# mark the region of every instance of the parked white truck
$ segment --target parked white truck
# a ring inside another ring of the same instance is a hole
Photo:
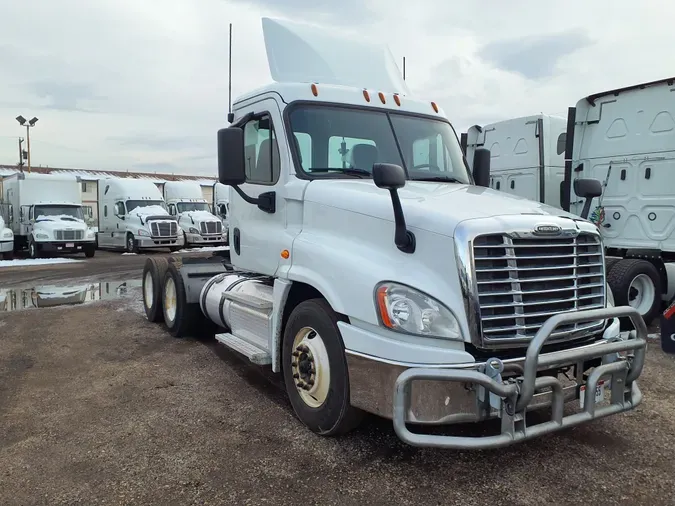
[[[3,179],[4,200],[12,206],[13,219],[10,224],[14,235],[14,248],[16,252],[27,247],[31,258],[52,254],[83,253],[89,258],[93,257],[96,251],[95,232],[85,224],[82,205],[80,178],[76,176],[20,172]]]
[[[224,234],[226,240],[229,240],[229,222],[228,218],[229,212],[229,187],[218,182],[216,182],[213,187],[213,211],[220,219],[223,225]]]
[[[11,204],[2,202],[2,195],[0,195],[0,257],[5,260],[12,260],[14,256],[14,237],[12,229],[10,228],[13,218],[13,210]]]
[[[201,185],[195,181],[167,181],[163,186],[164,199],[170,214],[175,217],[184,234],[186,246],[217,246],[225,244],[227,237],[223,229],[223,222],[211,212],[209,204],[203,195]]]
[[[635,408],[643,397],[636,383],[644,364],[647,328],[637,312],[629,307],[614,307],[605,284],[603,242],[594,224],[546,205],[488,189],[489,151],[477,150],[472,174],[466,164],[455,131],[436,103],[411,97],[388,49],[334,37],[331,30],[262,18],[270,71],[275,82],[236,99],[228,128],[218,131],[219,181],[230,187],[230,249],[207,258],[149,258],[143,270],[143,298],[148,320],[163,323],[175,337],[204,332],[208,323],[219,328],[216,339],[256,363],[281,373],[296,416],[314,432],[326,436],[341,434],[356,426],[363,411],[391,418],[398,437],[411,445],[453,448],[496,448]],[[454,424],[488,419],[501,418],[499,434],[478,437],[423,434],[411,431],[407,424]],[[532,426],[524,413],[542,407],[552,407],[550,419]],[[620,334],[618,316],[633,318],[637,331]],[[599,181],[577,182],[579,193],[597,194]],[[584,407],[564,413],[565,402],[580,399]]]
[[[99,219],[98,236],[98,244],[100,248],[115,249],[122,249],[129,253],[136,253],[141,250],[165,248],[175,251],[184,246],[184,235],[177,222],[176,218],[170,215],[160,190],[152,181],[128,178],[105,178],[98,181],[98,215]]]
[[[564,178],[564,157],[566,142],[567,119],[552,115],[540,114],[506,120],[485,125],[475,125],[462,135],[462,142],[468,164],[472,167],[474,151],[481,146],[491,151],[491,161],[490,188],[499,190],[560,208],[560,185]]]

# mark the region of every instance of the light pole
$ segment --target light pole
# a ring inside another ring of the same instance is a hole
[[[27,160],[28,172],[31,173],[31,165],[30,158],[31,154],[30,147],[30,127],[34,127],[36,122],[38,121],[38,117],[34,117],[28,121],[22,116],[20,115],[16,117],[16,119],[20,125],[26,127],[27,156]]]

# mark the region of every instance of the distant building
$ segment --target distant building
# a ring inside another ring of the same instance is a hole
[[[89,213],[92,219],[97,221],[98,187],[98,180],[107,177],[115,177],[151,180],[156,184],[160,191],[163,191],[163,186],[166,181],[197,181],[201,186],[204,197],[210,204],[213,199],[213,187],[218,179],[202,176],[180,175],[156,173],[148,173],[125,171],[103,171],[48,167],[36,167],[32,166],[31,172],[50,174],[69,174],[80,177],[82,182],[82,199],[85,212]],[[0,179],[19,172],[18,166],[13,165],[0,165]],[[0,180],[0,202],[2,199],[2,185]]]

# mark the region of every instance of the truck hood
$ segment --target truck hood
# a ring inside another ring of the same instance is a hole
[[[189,212],[178,213],[179,219],[178,221],[181,225],[192,224],[192,219],[195,224],[203,222],[220,221],[216,216],[207,211],[187,211]]]
[[[579,217],[551,206],[499,191],[472,185],[408,181],[405,187],[398,191],[407,225],[413,228],[421,229],[453,237],[455,228],[463,221],[476,218],[501,217],[512,215],[525,215],[558,216],[579,219]],[[307,186],[304,200],[363,214],[394,222],[392,202],[388,191],[377,188],[371,180],[314,180]]]
[[[42,216],[35,220],[35,224],[34,227],[38,229],[49,230],[59,230],[63,229],[84,230],[88,228],[84,220],[78,219],[68,215],[59,215],[55,216]]]

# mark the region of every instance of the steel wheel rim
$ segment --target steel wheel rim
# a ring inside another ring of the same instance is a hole
[[[143,290],[144,296],[144,301],[147,308],[151,308],[154,301],[154,294],[153,290],[154,286],[153,283],[153,279],[150,271],[148,271],[145,276],[144,281],[144,286]]]
[[[330,388],[330,368],[327,349],[321,337],[316,330],[310,327],[302,327],[295,336],[293,342],[293,350],[291,360],[291,368],[294,384],[303,402],[311,408],[318,408],[326,402]]]
[[[656,294],[656,290],[653,282],[649,276],[645,274],[639,274],[632,279],[628,291],[628,299],[629,305],[637,310],[642,315],[647,314],[651,308]]]
[[[176,295],[176,288],[174,280],[170,276],[166,281],[164,293],[164,309],[166,318],[169,322],[173,322],[175,319],[177,310]]]

